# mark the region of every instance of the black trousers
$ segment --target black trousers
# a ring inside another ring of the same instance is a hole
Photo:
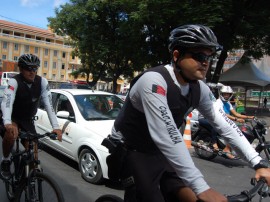
[[[156,154],[141,153],[136,151],[129,151],[127,155],[126,162],[124,166],[123,172],[124,178],[133,176],[134,184],[127,187],[125,187],[125,194],[124,201],[127,202],[176,202],[178,201],[174,194],[179,188],[184,186],[184,184],[181,180],[176,174],[162,153]]]

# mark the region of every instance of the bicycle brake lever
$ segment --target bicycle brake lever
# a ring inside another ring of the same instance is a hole
[[[47,135],[50,139],[54,140],[57,140],[57,134],[55,133],[46,133],[46,137]]]

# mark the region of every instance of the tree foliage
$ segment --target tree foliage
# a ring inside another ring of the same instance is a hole
[[[133,72],[140,69],[144,66],[138,58],[143,58],[143,52],[139,50],[141,46],[140,44],[141,40],[139,40],[140,35],[135,32],[132,28],[132,23],[127,14],[129,13],[129,4],[122,1],[113,1],[105,0],[101,1],[85,0],[71,0],[70,3],[61,6],[56,11],[56,17],[48,19],[52,28],[57,34],[70,37],[75,47],[77,47],[75,54],[80,57],[83,66],[82,68],[87,74],[92,73],[94,78],[93,85],[101,78],[104,80],[114,80],[114,87],[116,87],[116,82],[120,75],[124,75],[126,78],[132,76]]]
[[[115,87],[116,85],[116,79],[121,75],[127,77],[132,76],[132,72],[160,64],[165,64],[170,62],[170,56],[168,52],[168,37],[171,30],[180,25],[193,23],[206,25],[212,28],[216,34],[219,42],[223,46],[223,50],[220,55],[215,71],[214,76],[207,78],[213,82],[217,82],[228,51],[235,49],[243,48],[248,56],[258,59],[266,54],[270,55],[270,41],[269,37],[270,29],[270,4],[265,0],[182,0],[178,1],[168,0],[87,0],[71,0],[70,3],[63,5],[56,11],[56,18],[49,18],[50,26],[54,29],[57,34],[69,36],[72,40],[74,45],[77,49],[76,54],[81,58],[85,71],[88,70],[94,75],[95,80],[101,78],[105,80],[113,79]]]

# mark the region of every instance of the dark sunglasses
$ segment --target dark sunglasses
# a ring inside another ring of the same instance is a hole
[[[197,61],[202,63],[203,62],[210,62],[214,59],[214,55],[207,55],[203,53],[199,52],[198,53],[190,52],[185,52],[189,54],[190,54],[193,59]]]
[[[24,69],[28,71],[32,71],[36,72],[38,69],[38,67],[34,67],[28,66],[29,67],[24,67]]]

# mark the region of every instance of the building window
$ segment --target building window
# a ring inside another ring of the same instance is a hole
[[[73,56],[72,54],[72,60],[76,59],[75,58],[74,54]]]
[[[14,61],[17,61],[18,59],[18,57],[16,56],[14,56]]]
[[[43,73],[43,77],[46,77],[47,73]]]
[[[14,32],[14,36],[20,37],[22,35],[20,33],[16,32]]]
[[[19,44],[15,43],[14,46],[14,50],[17,51],[18,51],[19,47]]]
[[[38,54],[39,48],[37,47],[35,47],[35,54]]]
[[[58,51],[56,50],[54,50],[54,56],[57,57],[58,53]]]
[[[65,69],[65,65],[66,64],[62,63],[62,69]]]
[[[3,44],[3,49],[7,49],[8,43],[4,41]]]
[[[48,64],[48,62],[46,61],[44,61],[44,68],[47,68]]]
[[[53,69],[56,69],[56,62],[53,62]]]
[[[5,60],[6,60],[6,55],[2,55],[2,59]]]
[[[55,74],[52,74],[52,79],[55,80],[56,76]]]
[[[64,80],[64,75],[61,75],[61,80]]]
[[[64,58],[66,57],[66,53],[64,51],[62,54],[63,59]]]
[[[25,52],[29,52],[29,45],[25,45]]]
[[[45,49],[45,55],[48,56],[48,51],[49,53],[48,49]]]

